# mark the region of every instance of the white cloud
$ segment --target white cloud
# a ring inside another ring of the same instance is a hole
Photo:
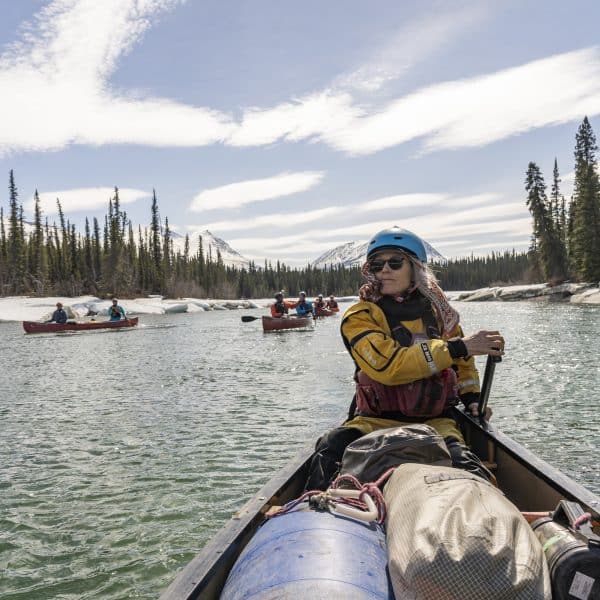
[[[358,212],[368,212],[387,209],[399,209],[411,207],[417,207],[438,204],[444,201],[448,196],[447,194],[425,193],[416,193],[412,194],[404,194],[389,196],[365,202],[354,207]]]
[[[425,239],[441,252],[449,256],[455,256],[482,253],[481,249],[491,248],[500,250],[510,248],[522,249],[527,247],[531,229],[531,218],[517,218],[512,220],[465,224],[454,223],[454,216],[443,215],[439,217],[421,217],[405,221],[398,224],[413,231]],[[365,242],[374,232],[391,226],[388,220],[331,229],[306,231],[300,234],[285,236],[236,238],[228,239],[228,243],[246,257],[260,261],[267,257],[282,256],[285,263],[291,265],[301,265],[315,258],[321,253],[349,241]],[[482,243],[472,241],[483,234],[498,241]]]
[[[207,108],[198,108],[162,99],[138,99],[119,96],[109,89],[108,80],[117,67],[117,61],[140,40],[158,14],[179,4],[179,0],[101,0],[54,0],[37,15],[36,22],[26,28],[21,40],[9,47],[0,59],[0,155],[23,150],[41,151],[59,149],[73,143],[95,145],[113,143],[129,143],[162,146],[197,146],[223,141],[233,126],[230,118]]]
[[[305,211],[297,213],[275,213],[257,217],[242,219],[222,221],[209,223],[201,227],[196,225],[191,225],[186,228],[192,231],[203,229],[222,232],[254,229],[267,226],[273,226],[278,228],[287,226],[292,227],[322,220],[340,213],[345,209],[338,207],[327,207],[310,211]]]
[[[481,146],[537,128],[564,123],[600,113],[600,52],[597,47],[561,54],[485,75],[431,85],[379,106],[376,92],[382,83],[399,77],[403,69],[438,49],[473,24],[486,17],[486,9],[466,8],[411,22],[400,35],[400,46],[392,41],[353,73],[333,80],[330,86],[268,109],[246,108],[239,123],[229,114],[206,107],[188,105],[168,99],[123,95],[110,90],[109,81],[123,55],[138,44],[152,23],[162,12],[178,5],[179,0],[55,0],[40,12],[35,22],[0,58],[0,155],[24,150],[43,151],[63,148],[71,144],[138,144],[154,146],[191,147],[221,143],[234,146],[260,146],[280,141],[319,141],[349,155],[371,154],[422,137],[424,151]],[[370,104],[354,95],[357,90],[371,90]]]
[[[410,21],[382,45],[371,53],[371,57],[354,71],[340,76],[334,80],[333,87],[371,93],[377,91],[387,83],[397,80],[417,64],[422,62],[432,55],[441,51],[474,27],[481,26],[482,22],[489,17],[492,7],[477,3],[468,2],[461,6],[454,2],[450,8],[441,4],[435,12],[426,11],[425,15]]]
[[[426,151],[485,145],[534,128],[563,123],[588,115],[600,113],[600,51],[595,47],[539,60],[484,76],[438,84],[419,90],[389,104],[372,115],[355,120],[348,128],[323,134],[322,139],[335,148],[353,154],[370,154],[421,137],[425,137],[424,146]]]
[[[353,122],[365,113],[361,108],[354,106],[352,97],[348,93],[326,90],[322,92],[307,95],[297,100],[283,103],[271,109],[250,108],[245,111],[237,129],[233,130],[226,143],[235,146],[253,146],[270,144],[280,140],[295,141],[322,137],[327,132],[333,136],[335,132],[351,127]]]
[[[246,111],[238,128],[231,134],[226,143],[247,146],[266,144],[282,140],[287,141],[309,140],[322,142],[337,150],[353,155],[370,154],[423,137],[424,151],[481,146],[537,128],[564,123],[600,113],[600,51],[596,46],[539,60],[486,75],[432,85],[406,95],[383,106],[368,107],[356,104],[351,94],[334,87],[269,109],[254,108]]]
[[[108,207],[109,200],[114,197],[114,188],[108,187],[98,187],[96,188],[86,188],[52,191],[39,193],[40,202],[40,206],[44,215],[53,215],[58,213],[57,202],[59,198],[62,209],[65,214]],[[149,192],[141,190],[129,188],[119,188],[119,199],[121,204],[129,204],[141,199],[152,197]],[[33,198],[25,205],[29,211],[33,211]]]
[[[294,194],[308,190],[318,184],[324,176],[324,172],[306,171],[307,172],[284,173],[268,178],[244,181],[204,190],[195,197],[190,205],[190,209],[197,212],[214,209],[235,208],[251,203],[269,200]]]

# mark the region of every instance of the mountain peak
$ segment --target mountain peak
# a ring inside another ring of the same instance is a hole
[[[198,250],[199,238],[202,238],[203,253],[205,258],[209,255],[209,249],[213,261],[216,261],[218,250],[225,265],[237,268],[248,268],[250,261],[235,250],[226,242],[220,238],[214,235],[209,230],[203,230],[189,235],[190,254],[195,254]],[[183,254],[185,241],[185,236],[175,232],[171,232],[171,238],[173,242],[173,247],[175,252],[179,251]]]
[[[368,242],[349,242],[344,244],[337,246],[318,257],[312,264],[313,267],[322,269],[329,266],[341,264],[346,267],[360,266],[366,261],[366,257]],[[445,258],[432,246],[427,242],[423,240],[429,261],[443,264],[447,262]]]

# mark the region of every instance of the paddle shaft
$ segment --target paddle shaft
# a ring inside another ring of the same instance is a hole
[[[241,321],[244,322],[250,322],[261,319],[262,317],[251,316],[249,315],[245,315],[241,317]],[[290,315],[286,318],[294,319],[295,318],[303,318],[302,316],[296,315]],[[304,315],[307,316],[309,315]]]
[[[496,363],[501,362],[501,356],[495,356],[495,357],[488,355],[486,363],[483,381],[481,388],[478,409],[480,419],[483,420],[487,406],[496,364]]]

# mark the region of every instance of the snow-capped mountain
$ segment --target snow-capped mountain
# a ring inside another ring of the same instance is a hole
[[[212,260],[216,262],[217,256],[217,250],[220,252],[223,262],[227,266],[232,266],[236,268],[248,267],[250,261],[228,245],[224,240],[215,236],[207,230],[197,233],[189,235],[190,256],[196,255],[198,248],[200,235],[202,238],[202,243],[204,258],[208,258],[210,249]],[[183,253],[185,244],[185,236],[175,232],[171,232],[171,236],[174,251]]]
[[[341,264],[347,267],[357,266],[361,265],[365,262],[368,242],[349,242],[331,249],[320,256],[311,264],[315,268],[325,268],[329,266]],[[427,242],[423,241],[430,262],[445,263],[446,259],[434,248]]]

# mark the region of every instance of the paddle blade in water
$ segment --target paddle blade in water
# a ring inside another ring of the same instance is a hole
[[[260,317],[246,315],[241,317],[241,321],[244,322],[250,322],[259,319]]]

